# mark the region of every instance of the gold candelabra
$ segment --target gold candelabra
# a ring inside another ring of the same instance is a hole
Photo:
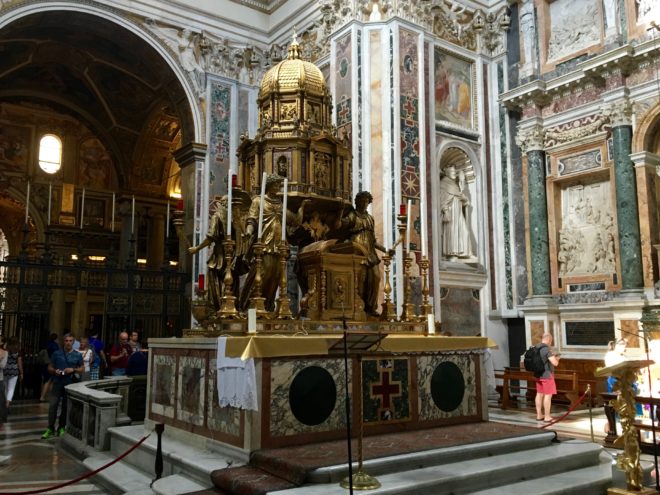
[[[290,253],[290,249],[286,240],[283,240],[279,246],[278,249],[280,255],[281,273],[279,291],[278,305],[276,314],[278,319],[292,319],[293,315],[290,309],[290,299],[288,296],[288,280],[287,263]]]
[[[216,315],[221,318],[232,319],[239,318],[239,313],[236,308],[236,298],[233,293],[233,279],[231,267],[231,264],[233,257],[235,242],[230,239],[226,239],[223,243],[224,250],[225,272],[223,282],[223,295],[221,299],[221,306]]]
[[[249,305],[250,309],[256,309],[257,317],[264,317],[268,315],[268,313],[265,308],[265,299],[262,295],[262,263],[264,251],[264,244],[259,240],[253,244],[253,248],[255,255],[255,276],[254,287],[250,298]]]
[[[430,293],[428,277],[429,261],[427,257],[423,256],[420,261],[419,265],[420,265],[422,281],[422,300],[420,320],[425,320],[428,315],[433,313],[433,309],[429,301],[429,293]]]
[[[405,322],[410,322],[415,321],[416,317],[414,313],[414,306],[411,301],[411,289],[410,274],[412,263],[412,258],[411,253],[407,253],[407,255],[404,259],[404,301],[400,321]]]
[[[385,278],[384,285],[384,301],[382,304],[382,310],[380,318],[381,321],[396,321],[396,310],[394,304],[392,303],[391,296],[392,288],[389,279],[391,258],[388,254],[382,257],[384,265],[384,274]]]

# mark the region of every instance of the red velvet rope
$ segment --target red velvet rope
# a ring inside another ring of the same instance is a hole
[[[152,433],[149,433],[118,457],[95,470],[85,473],[74,479],[55,485],[49,487],[26,491],[16,492],[15,491],[9,492],[0,492],[0,495],[29,495],[43,493],[65,487],[73,484],[95,475],[118,462],[128,455],[145,441]]]
[[[542,426],[542,429],[546,428],[557,423],[562,420],[566,417],[573,411],[574,411],[577,406],[581,404],[589,392],[590,391],[586,391],[578,400],[575,404],[570,407],[566,413],[557,418],[553,418],[553,420]]]

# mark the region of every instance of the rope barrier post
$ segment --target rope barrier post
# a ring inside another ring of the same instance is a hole
[[[151,486],[156,481],[161,478],[163,471],[162,441],[162,433],[163,435],[165,425],[161,423],[155,425],[155,430],[157,434],[157,446],[155,462],[155,471],[156,477],[152,481]]]
[[[593,424],[592,401],[592,393],[591,389],[590,384],[587,384],[587,390],[586,390],[588,397],[589,419],[590,424],[590,428],[591,442],[595,442]]]

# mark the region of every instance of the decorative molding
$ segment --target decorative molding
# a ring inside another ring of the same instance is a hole
[[[285,4],[287,0],[230,0],[230,1],[253,9],[267,14],[271,14],[274,12],[280,7]]]
[[[545,150],[544,137],[545,133],[541,125],[536,124],[529,128],[519,129],[515,140],[517,145],[521,148],[522,152],[526,154],[531,151],[538,150]]]
[[[490,12],[484,15],[481,11],[477,11],[474,16],[474,28],[480,35],[480,47],[482,52],[495,56],[504,52],[506,47],[505,38],[506,40],[506,32],[510,26],[511,22],[508,7],[502,7],[498,12]]]
[[[601,115],[594,115],[550,128],[545,131],[545,146],[550,147],[574,141],[589,135],[592,135],[601,132],[608,122],[607,118]]]

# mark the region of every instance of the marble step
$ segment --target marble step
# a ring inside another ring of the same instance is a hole
[[[607,488],[611,486],[611,465],[608,461],[596,466],[592,466],[548,476],[538,479],[529,480],[471,492],[468,495],[579,495],[603,495],[607,492]]]
[[[611,477],[611,470],[608,475],[602,472],[604,463],[609,469],[610,464],[601,462],[599,456],[602,451],[602,446],[581,441],[567,441],[538,448],[473,459],[465,459],[455,462],[404,471],[392,472],[376,476],[382,487],[369,491],[370,495],[422,495],[465,494],[535,479],[538,486],[547,487],[542,479],[551,476],[561,477],[575,470],[582,470],[600,480],[602,475],[609,484]],[[294,489],[278,491],[276,495],[322,495],[345,494],[346,490],[335,483],[330,484],[308,484]],[[525,495],[534,495],[536,491],[528,491]],[[506,491],[494,492],[504,495]],[[370,474],[369,470],[365,467],[364,471]]]
[[[411,470],[448,463],[493,456],[508,453],[545,447],[550,445],[556,435],[552,432],[541,432],[536,434],[493,441],[489,441],[415,452],[394,456],[367,460],[363,464],[365,471],[374,476],[391,473]],[[307,478],[310,483],[332,483],[342,481],[347,475],[347,469],[345,464],[320,468],[309,473]],[[354,471],[358,464],[354,462]],[[353,452],[354,458],[357,452]]]
[[[212,486],[211,472],[231,465],[236,466],[244,464],[240,459],[233,457],[231,452],[220,452],[199,448],[169,436],[166,428],[162,440],[163,464],[163,477],[167,477],[184,472],[186,477],[195,481],[203,488]],[[152,473],[151,477],[155,477],[155,458],[157,442],[157,435],[153,432],[144,443],[123,460],[144,473]],[[147,433],[143,425],[133,425],[129,426],[110,428],[111,444],[110,454],[117,457],[127,450]]]

